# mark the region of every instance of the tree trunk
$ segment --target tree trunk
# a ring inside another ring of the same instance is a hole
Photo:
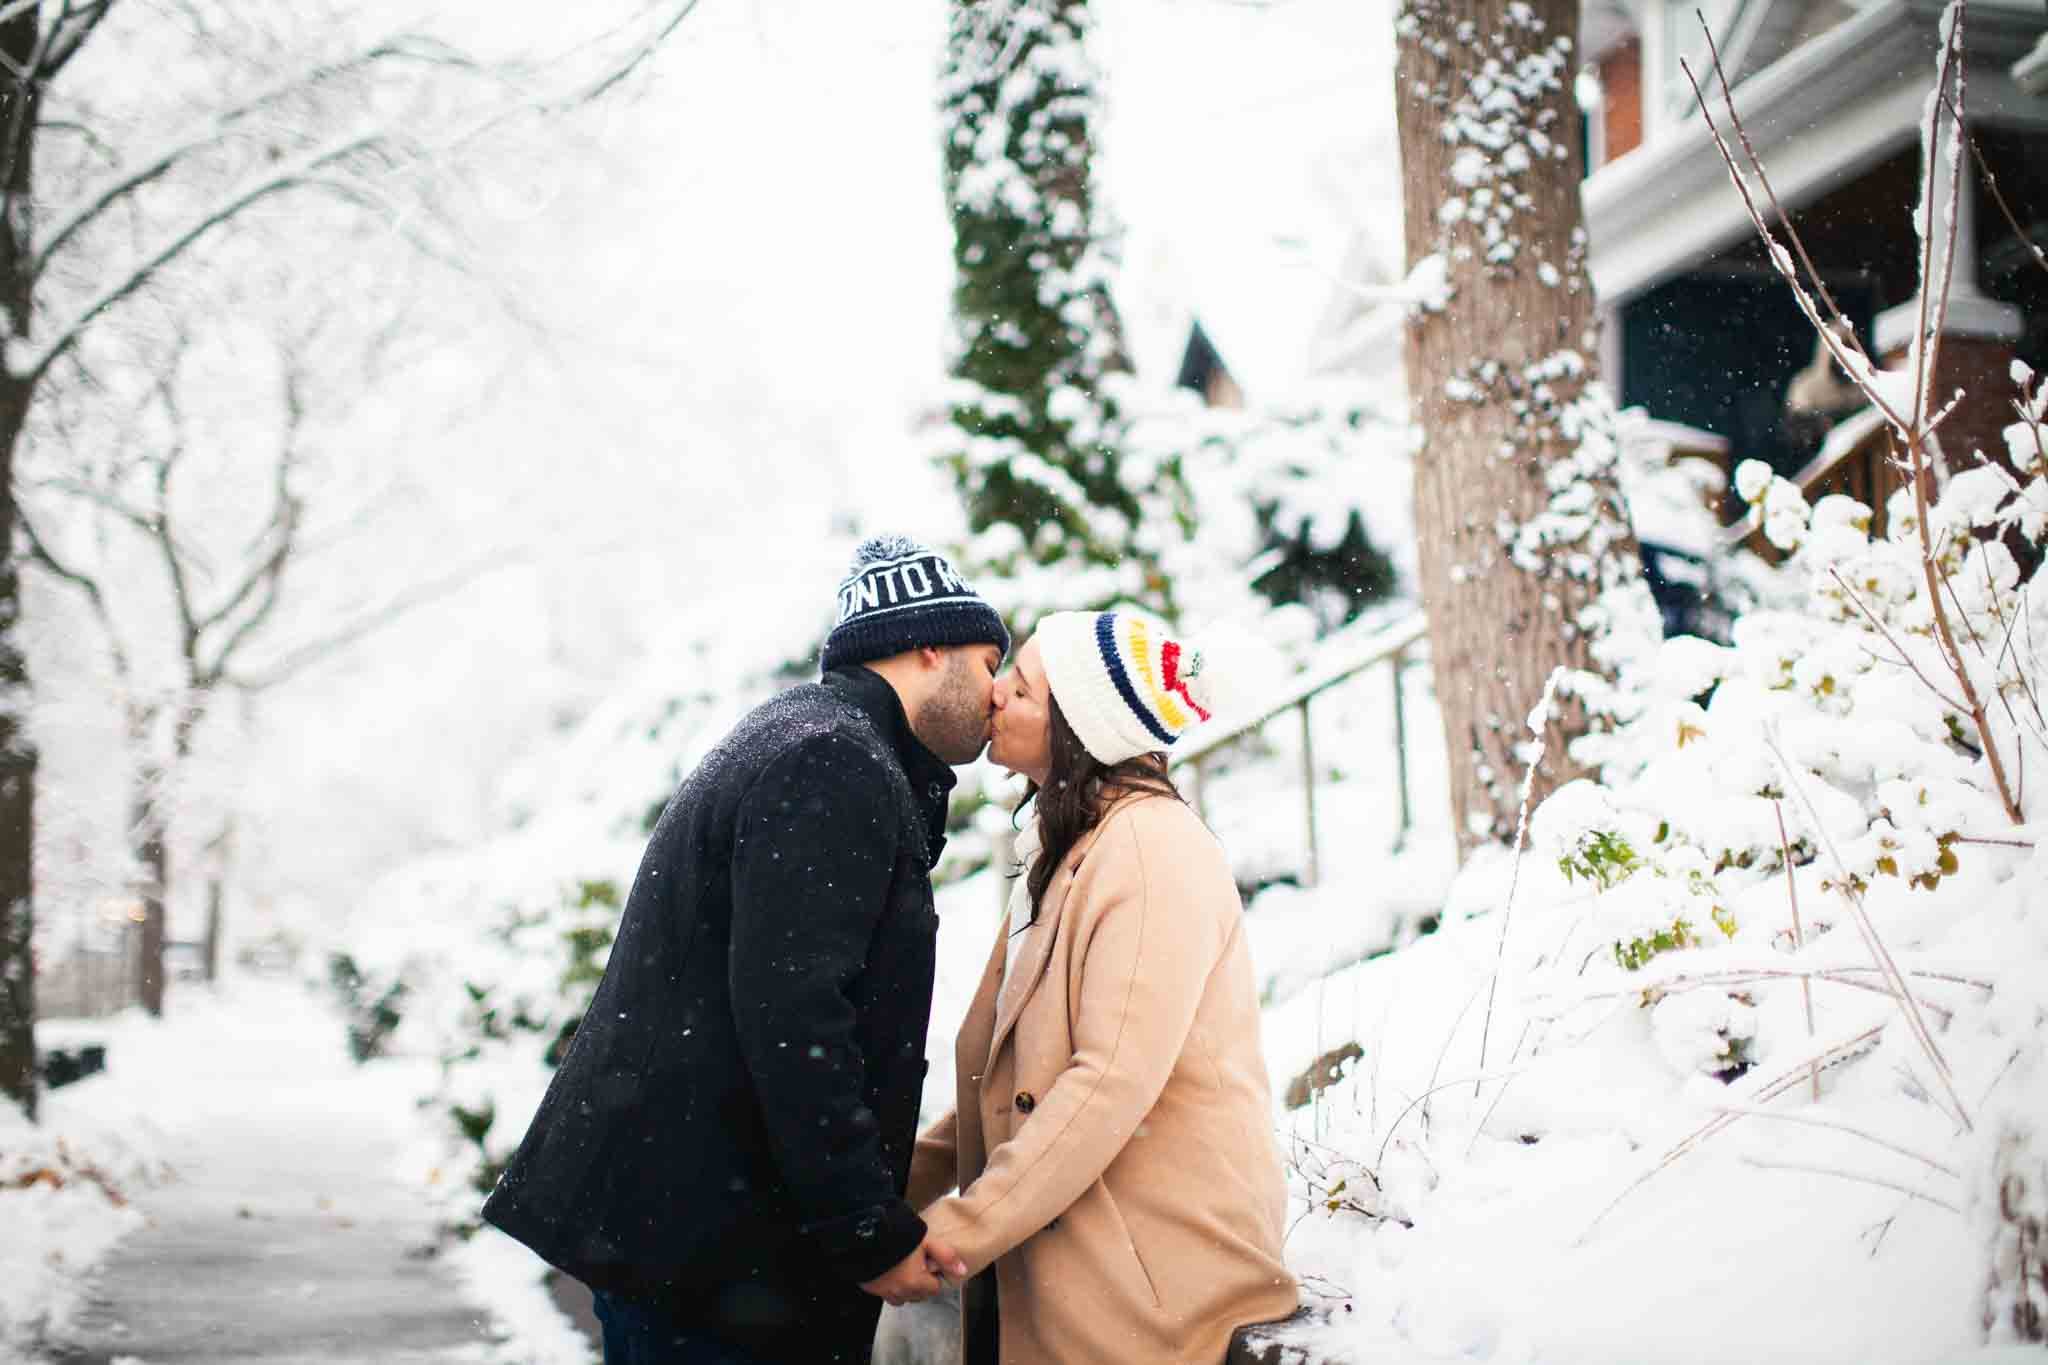
[[[204,979],[210,985],[218,979],[220,952],[224,933],[224,910],[225,890],[233,849],[234,824],[230,817],[207,846],[208,868],[207,913],[204,946]]]
[[[138,766],[132,812],[131,839],[141,874],[137,889],[142,904],[141,947],[137,969],[138,999],[146,1012],[155,1017],[163,1014],[167,923],[168,853],[162,801],[163,772],[156,764],[145,761]]]
[[[1420,443],[1414,473],[1420,580],[1450,760],[1452,803],[1462,850],[1515,837],[1522,776],[1530,764],[1528,720],[1554,670],[1564,668],[1570,685],[1613,677],[1594,655],[1596,598],[1635,577],[1635,543],[1614,481],[1611,403],[1595,388],[1597,347],[1580,200],[1579,114],[1572,96],[1579,0],[1405,0],[1397,22],[1397,109],[1405,195],[1405,240],[1412,281],[1426,281],[1440,263],[1444,288],[1419,307],[1406,333],[1405,360]],[[1532,798],[1581,773],[1566,746],[1589,727],[1584,685],[1566,687],[1548,719]]]
[[[0,1094],[19,1102],[32,1119],[37,1109],[36,1063],[33,868],[36,755],[27,729],[28,671],[18,630],[21,604],[20,562],[16,550],[12,463],[26,420],[31,394],[29,386],[11,378],[7,364],[0,363]],[[12,71],[0,75],[0,307],[4,307],[7,336],[0,360],[5,363],[28,337],[31,312],[31,222],[32,152],[40,92],[31,69],[39,30],[39,7],[30,3],[0,22],[0,49]]]
[[[223,922],[224,879],[217,873],[208,880],[207,916],[203,949],[204,980],[209,986],[217,981],[219,952]]]
[[[27,731],[28,672],[19,634],[20,561],[14,552],[15,506],[11,473],[12,457],[25,417],[27,393],[0,374],[0,694],[0,806],[0,1095],[18,1102],[33,1119],[37,1108],[36,1064],[33,869],[36,754]]]
[[[131,849],[139,870],[136,891],[142,907],[140,952],[137,962],[137,999],[149,1015],[161,1017],[164,998],[164,964],[167,922],[168,858],[165,823],[166,773],[163,765],[151,756],[159,718],[158,709],[152,705],[136,705],[129,709],[128,726],[134,772],[130,816]]]

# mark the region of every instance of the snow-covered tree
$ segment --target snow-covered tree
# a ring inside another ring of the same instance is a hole
[[[945,184],[954,226],[956,331],[950,438],[943,456],[962,490],[975,543],[970,561],[1010,576],[1029,565],[1098,566],[1112,572],[1070,579],[1101,600],[1122,596],[1164,608],[1172,595],[1158,562],[1162,538],[1180,533],[1185,508],[1178,464],[1125,459],[1128,424],[1112,379],[1129,369],[1110,292],[1111,234],[1091,181],[1090,156],[1100,111],[1097,72],[1085,48],[1091,18],[1085,0],[955,0],[941,88]]]
[[[1616,484],[1611,402],[1596,382],[1594,320],[1579,188],[1580,156],[1572,85],[1578,0],[1404,0],[1397,21],[1397,116],[1405,192],[1405,242],[1417,307],[1404,344],[1419,445],[1415,463],[1420,590],[1429,616],[1432,659],[1450,754],[1454,813],[1464,846],[1514,837],[1525,761],[1517,746],[1553,672],[1564,669],[1569,682],[1544,725],[1536,798],[1578,773],[1568,745],[1586,730],[1615,670],[1602,638],[1639,631],[1647,600],[1637,580],[1635,542]]]
[[[279,251],[302,224],[316,236],[352,225],[364,241],[456,264],[461,241],[445,211],[457,163],[519,120],[574,108],[602,94],[643,61],[695,5],[689,0],[636,4],[629,19],[565,64],[485,63],[421,32],[362,33],[362,23],[315,0],[259,8],[188,4],[165,8],[116,6],[109,0],[20,0],[0,12],[0,307],[0,668],[0,998],[0,1094],[35,1108],[33,941],[36,756],[27,728],[31,691],[20,623],[26,537],[17,524],[19,460],[45,402],[62,388],[121,394],[123,383],[93,371],[90,341],[144,306],[171,317],[195,303],[177,284],[245,232],[270,232]]]

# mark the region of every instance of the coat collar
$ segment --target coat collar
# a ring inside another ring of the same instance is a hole
[[[946,841],[946,817],[948,797],[958,779],[954,770],[925,746],[912,730],[898,693],[882,676],[860,665],[849,665],[824,674],[821,682],[837,696],[860,709],[895,753],[907,777],[913,796],[925,818],[928,866],[936,866]]]

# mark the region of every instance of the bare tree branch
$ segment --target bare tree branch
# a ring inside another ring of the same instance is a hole
[[[270,551],[252,564],[243,581],[216,610],[201,623],[202,630],[224,622],[260,588],[262,595],[255,609],[231,632],[200,671],[204,687],[219,683],[243,645],[268,621],[280,600],[285,571],[294,556],[302,506],[292,490],[291,479],[299,454],[299,438],[305,411],[298,360],[294,355],[287,359],[283,381],[285,428],[275,468],[273,510],[256,543],[270,539]]]
[[[627,79],[645,63],[697,8],[700,0],[684,0],[671,16],[633,50],[619,65],[564,101],[558,102],[550,107],[555,111],[595,102]]]
[[[75,135],[92,151],[108,164],[119,164],[119,152],[88,125],[75,119],[43,118],[38,125],[38,133],[65,133]]]
[[[129,504],[110,491],[95,484],[67,476],[56,476],[27,481],[25,487],[59,493],[97,505],[146,535],[154,535],[154,521],[151,514]]]
[[[70,0],[66,0],[65,8],[51,30],[51,39],[39,73],[41,79],[46,82],[60,72],[71,60],[112,8],[113,0],[98,0],[79,11],[72,11]]]
[[[645,63],[697,8],[701,0],[678,0],[678,8],[647,37],[635,44],[619,59],[598,75],[562,95],[535,95],[491,111],[449,142],[450,147],[460,147],[485,137],[512,119],[528,114],[559,115],[590,105],[614,89]]]
[[[103,593],[96,579],[61,562],[36,531],[24,508],[16,507],[16,521],[26,535],[31,562],[38,564],[47,572],[78,589],[86,599],[91,610],[103,631],[117,676],[125,683],[130,677],[130,663]]]
[[[494,572],[530,561],[533,557],[529,551],[505,549],[482,558],[465,567],[399,595],[327,635],[294,647],[269,666],[254,672],[222,675],[220,682],[246,692],[261,692],[296,677],[312,666],[397,623],[421,608],[449,597]]]
[[[392,146],[396,135],[382,128],[345,137],[283,168],[272,171],[232,193],[150,251],[83,308],[21,366],[15,368],[16,379],[31,386],[40,381],[53,362],[74,348],[88,327],[106,311],[146,286],[161,271],[210,233],[229,222],[256,203],[282,193],[322,182],[319,172],[359,155]]]
[[[154,480],[156,504],[153,535],[171,585],[175,609],[179,619],[181,652],[189,679],[200,629],[196,617],[184,564],[173,532],[170,505],[170,480],[185,450],[185,424],[175,392],[175,380],[182,361],[182,338],[178,352],[171,358],[169,373],[157,375],[156,390],[171,427],[171,441],[157,461]]]
[[[367,70],[385,61],[412,61],[474,69],[474,61],[428,38],[402,34],[341,58],[319,63],[213,116],[202,125],[183,132],[101,184],[86,191],[74,205],[58,214],[46,238],[35,247],[31,273],[38,278],[49,268],[56,254],[118,203],[166,175],[193,154],[223,145],[257,114],[289,98]]]

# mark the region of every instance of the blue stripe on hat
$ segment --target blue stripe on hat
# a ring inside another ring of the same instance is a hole
[[[1115,617],[1113,613],[1102,613],[1097,617],[1095,631],[1099,651],[1111,679],[1125,703],[1163,747],[1170,747],[1175,741],[1139,700],[1120,658],[1115,633]]]

